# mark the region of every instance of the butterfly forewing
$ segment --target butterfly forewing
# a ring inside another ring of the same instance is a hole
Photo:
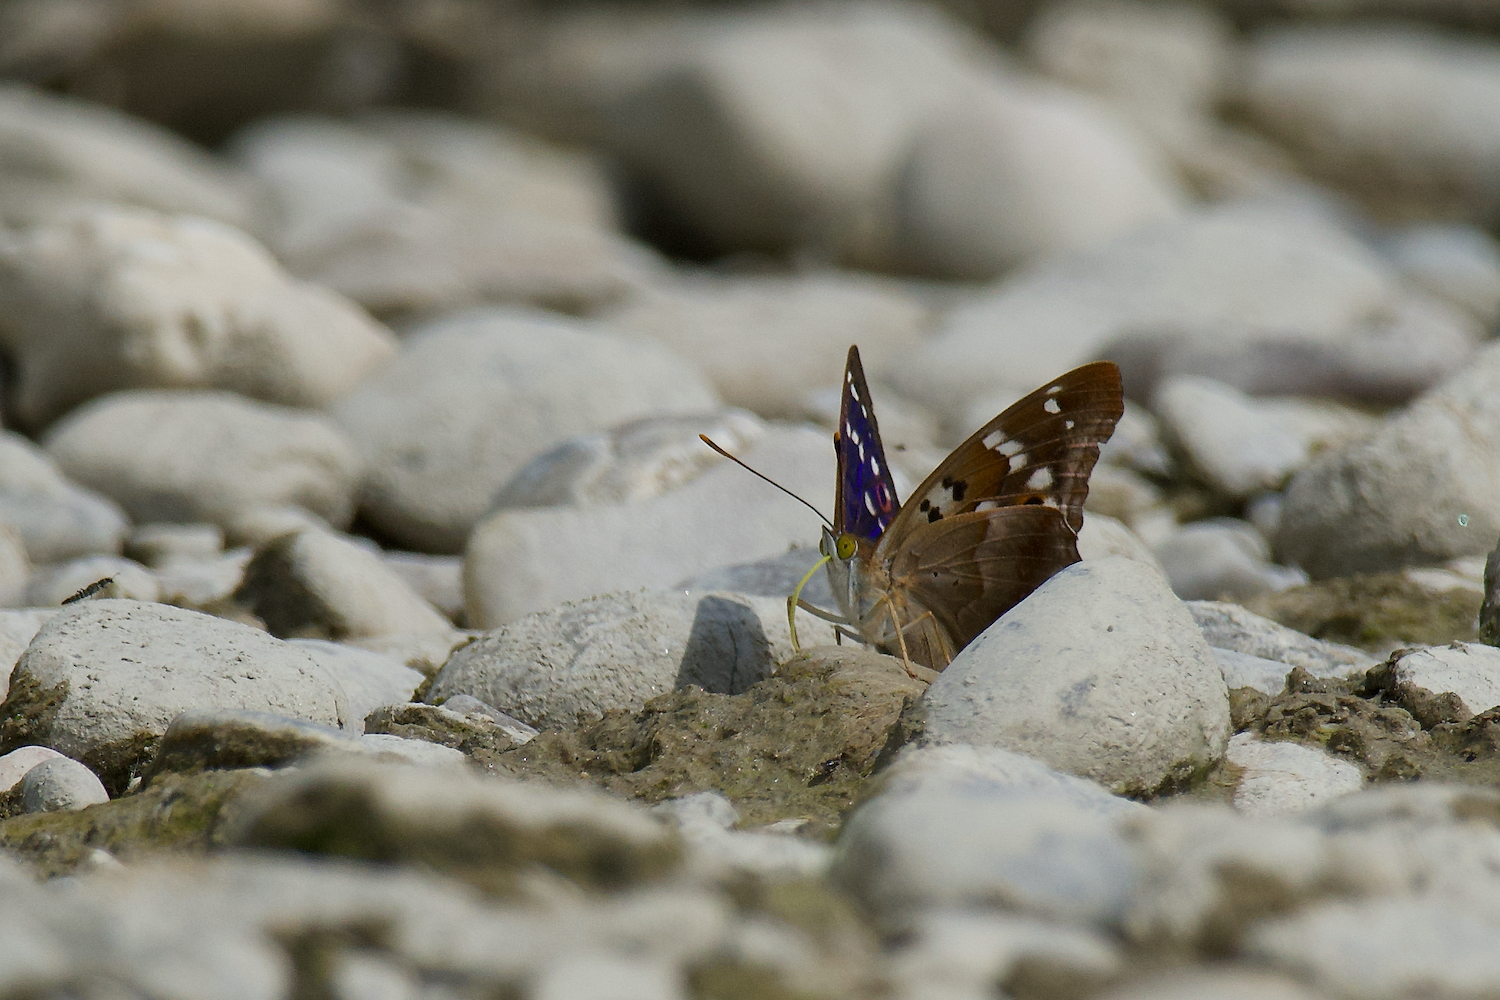
[[[1059,510],[1074,533],[1081,528],[1089,475],[1098,457],[1100,443],[1108,438],[1123,410],[1119,369],[1112,362],[1096,362],[1070,371],[1019,400],[967,439],[921,484],[901,510],[889,539],[893,543],[923,523],[932,523],[969,512],[1036,503]]]
[[[837,467],[834,534],[847,533],[863,539],[879,539],[897,515],[898,505],[893,481],[885,456],[857,348],[851,346],[846,364],[838,432],[836,437]]]

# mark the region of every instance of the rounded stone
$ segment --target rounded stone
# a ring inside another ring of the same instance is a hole
[[[1188,777],[1220,757],[1229,734],[1229,705],[1223,674],[1191,616],[1157,573],[1141,563],[1120,556],[1071,565],[1054,576],[969,644],[939,676],[923,698],[927,741],[1002,747],[1036,757],[1058,769],[1093,779],[1117,792],[1145,792]]]
[[[650,414],[685,414],[712,410],[719,404],[713,391],[690,365],[660,347],[619,338],[606,330],[536,313],[490,309],[462,313],[433,323],[410,336],[398,360],[339,401],[334,412],[368,464],[361,509],[374,526],[400,544],[418,551],[453,553],[461,551],[474,523],[488,511],[497,492],[532,456],[572,436]]]
[[[354,511],[354,494],[362,468],[359,456],[336,423],[322,414],[252,401],[230,393],[204,392],[130,391],[105,397],[77,410],[51,429],[43,441],[48,452],[68,476],[116,500],[138,521],[209,522],[230,530],[242,516],[262,508],[296,504],[336,526],[347,525]]]
[[[22,798],[24,811],[28,813],[75,811],[93,805],[109,801],[109,796],[99,778],[85,765],[64,755],[40,762],[30,769],[22,780]]]
[[[13,672],[0,737],[6,745],[45,744],[93,767],[108,787],[121,789],[175,717],[191,708],[245,708],[337,726],[347,713],[336,684],[310,654],[248,626],[169,606],[122,600],[86,601],[54,616],[36,635]]]

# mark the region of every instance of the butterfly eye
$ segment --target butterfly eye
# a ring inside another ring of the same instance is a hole
[[[836,553],[839,559],[846,560],[852,558],[856,551],[857,547],[857,541],[854,536],[847,534],[843,534],[837,539],[836,546]]]

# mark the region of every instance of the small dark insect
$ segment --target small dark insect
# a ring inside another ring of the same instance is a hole
[[[114,577],[107,577],[89,584],[61,602],[63,606],[86,599],[100,592],[114,582]]]

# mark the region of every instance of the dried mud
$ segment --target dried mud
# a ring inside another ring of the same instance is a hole
[[[1316,638],[1351,645],[1382,655],[1399,646],[1439,645],[1454,641],[1477,641],[1477,619],[1483,595],[1466,589],[1434,591],[1417,584],[1401,573],[1374,573],[1319,581],[1239,602],[1249,610]]]
[[[858,799],[864,784],[880,762],[907,740],[902,711],[926,689],[924,685],[909,678],[896,659],[860,650],[831,648],[807,651],[784,665],[777,675],[738,695],[714,694],[692,687],[656,697],[637,713],[611,711],[599,722],[569,731],[543,733],[527,744],[495,758],[495,770],[560,783],[585,781],[624,796],[650,802],[710,790],[724,793],[738,809],[743,826],[755,826],[786,819],[811,820],[809,832],[831,832]]]

